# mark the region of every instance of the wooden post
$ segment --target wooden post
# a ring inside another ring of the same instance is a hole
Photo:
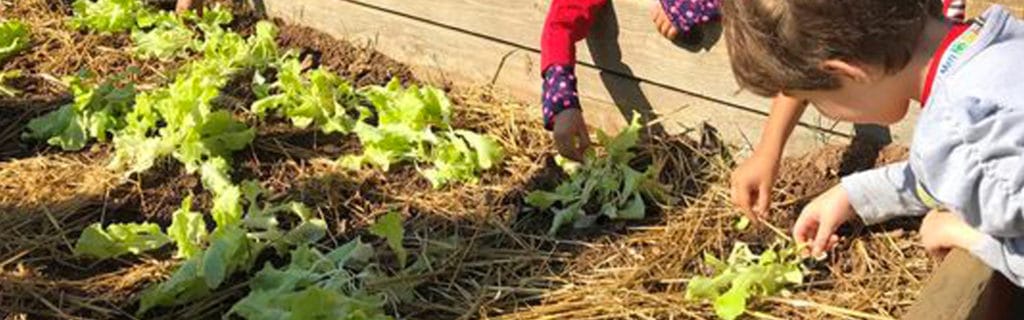
[[[1002,276],[968,253],[961,250],[953,250],[928,280],[917,301],[903,318],[909,320],[1014,319],[1014,309],[1020,309],[1019,302],[1020,290]]]

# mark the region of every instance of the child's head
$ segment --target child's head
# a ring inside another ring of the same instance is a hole
[[[724,0],[722,4],[726,39],[734,73],[741,86],[759,95],[772,96],[780,93],[811,101],[823,113],[831,117],[854,122],[891,123],[903,118],[909,102],[908,86],[919,86],[906,82],[910,78],[898,76],[913,58],[915,50],[929,20],[940,16],[941,4],[936,0]]]

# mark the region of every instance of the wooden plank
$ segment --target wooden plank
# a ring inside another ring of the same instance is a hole
[[[1024,0],[968,0],[967,5],[967,14],[969,17],[973,17],[982,13],[991,6],[997,4],[1001,5],[1018,17],[1024,17]]]
[[[721,29],[716,25],[709,29],[707,41],[697,46],[683,47],[665,39],[656,32],[648,14],[649,6],[657,3],[650,1],[610,1],[596,22],[589,38],[579,43],[577,56],[580,62],[601,69],[635,78],[657,85],[665,86],[722,103],[745,107],[765,112],[770,104],[767,99],[740,91],[732,76],[725,46],[719,41]],[[381,0],[351,0],[354,2],[457,30],[482,36],[517,46],[525,50],[539,52],[541,35],[550,0],[513,1],[497,0],[455,0],[433,1]],[[815,112],[809,112],[806,122],[816,122]],[[539,64],[532,71],[539,77]]]
[[[619,0],[610,1],[594,26],[588,39],[579,43],[577,56],[580,62],[602,70],[624,75],[658,86],[664,86],[699,97],[712,100],[734,108],[768,113],[770,100],[740,91],[733,78],[725,46],[720,38],[721,28],[713,24],[704,32],[705,40],[698,45],[685,46],[669,41],[656,32],[649,16],[650,7],[658,3],[653,1]],[[451,29],[507,43],[529,51],[539,52],[542,30],[551,0],[510,1],[500,0],[454,0],[432,1],[382,0],[349,0],[357,3]],[[803,124],[828,128],[848,134],[853,132],[848,123],[837,126],[810,107],[802,119]],[[914,109],[906,121],[892,127],[892,140],[909,144],[912,134],[912,125],[918,112]],[[509,83],[514,86],[537,86],[537,80],[524,83]],[[672,102],[647,99],[650,105],[658,105]]]
[[[740,110],[767,113],[770,100],[739,92],[727,63],[724,46],[705,43],[711,50],[691,52],[669,42],[653,31],[642,4],[636,1],[616,1],[608,7],[587,41],[581,42],[579,56],[581,61],[603,71],[636,79],[649,85],[687,93],[695,98],[707,99]],[[539,53],[540,32],[550,0],[534,0],[527,5],[506,1],[484,0],[407,1],[395,0],[348,0],[353,3],[407,19],[448,29],[507,45],[529,52]],[[811,108],[802,119],[802,123],[809,126],[817,125],[848,135],[853,134],[852,126],[827,120]],[[534,62],[531,67],[520,71],[537,75],[533,77],[524,77],[525,81],[506,81],[502,85],[514,92],[532,92],[539,84],[539,66]],[[910,143],[913,116],[904,122],[894,127],[892,134],[895,141]],[[603,103],[640,104],[669,108],[676,102],[648,99],[632,101],[619,98],[613,100],[603,99]],[[581,87],[581,94],[596,96],[607,96],[615,93],[614,88],[595,87],[599,92],[588,92]],[[467,66],[459,64],[445,71],[455,74],[479,70],[465,70]],[[797,153],[802,150],[799,146],[812,144],[798,141],[793,143]],[[536,100],[538,95],[521,97],[529,101]],[[403,54],[382,50],[389,55]],[[384,43],[391,39],[381,38]]]
[[[927,282],[917,301],[903,318],[908,320],[967,319],[1012,319],[1013,309],[1020,302],[1013,299],[1020,296],[1019,289],[979,260],[962,250],[954,250],[946,258]]]
[[[527,101],[535,100],[540,94],[540,85],[536,70],[539,57],[536,52],[391,13],[370,8],[347,1],[283,0],[264,1],[269,15],[318,29],[337,37],[356,41],[371,40],[376,48],[398,60],[409,64],[422,74],[463,83],[478,84],[492,83],[500,88],[509,88],[512,94]],[[764,116],[750,110],[740,110],[660,86],[583,66],[578,71],[580,87],[588,121],[591,125],[613,129],[624,124],[622,114],[631,110],[639,110],[669,116],[663,123],[669,132],[680,132],[687,126],[697,126],[701,120],[710,120],[728,140],[738,142],[747,140],[757,142]],[[830,138],[802,127],[795,135],[794,150],[805,150],[818,146]],[[438,72],[457,69],[461,72]],[[632,106],[621,111],[619,106]],[[523,86],[523,82],[536,85]],[[662,103],[643,103],[657,101]]]

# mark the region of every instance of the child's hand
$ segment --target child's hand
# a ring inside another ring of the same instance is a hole
[[[855,217],[853,209],[849,201],[847,192],[840,186],[835,186],[818,197],[805,207],[793,227],[793,237],[796,242],[810,244],[811,253],[813,257],[822,256],[826,250],[829,250],[837,244],[839,239],[835,232],[843,223]]]
[[[731,196],[733,203],[743,211],[750,220],[756,221],[766,217],[771,198],[771,190],[778,173],[779,165],[778,157],[762,152],[755,151],[753,155],[734,170],[731,176]]]
[[[553,118],[553,136],[555,143],[557,149],[562,156],[577,161],[583,161],[583,155],[590,145],[589,133],[582,112],[579,108],[570,108],[560,112]]]
[[[651,19],[661,35],[670,40],[674,39],[678,34],[678,29],[673,24],[671,20],[665,12],[661,4],[656,1],[650,10]]]
[[[926,250],[933,256],[940,259],[944,257],[948,253],[950,249],[957,248],[968,250],[982,239],[983,234],[968,225],[958,216],[950,212],[941,210],[937,210],[929,213],[924,219],[921,226],[920,233],[922,237],[922,242]]]
[[[197,12],[201,14],[203,4],[203,0],[177,0],[176,5],[176,12],[181,13],[193,9],[197,9]]]

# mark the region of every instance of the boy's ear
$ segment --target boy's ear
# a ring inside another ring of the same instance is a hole
[[[839,78],[844,78],[856,82],[867,82],[870,78],[867,71],[862,67],[842,60],[834,59],[824,60],[820,65],[819,68],[827,73]]]

